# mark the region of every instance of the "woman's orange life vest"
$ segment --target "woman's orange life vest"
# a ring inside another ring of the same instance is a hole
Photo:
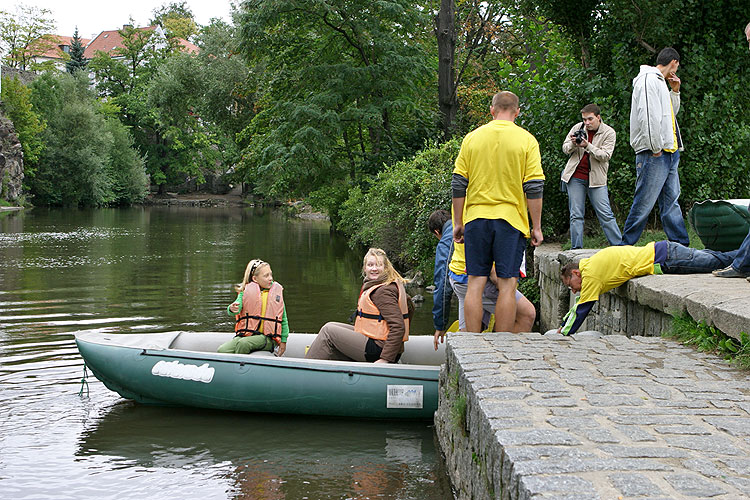
[[[259,285],[254,281],[246,284],[243,294],[241,310],[236,316],[235,331],[237,335],[242,337],[260,334],[270,337],[279,345],[281,341],[281,329],[284,310],[283,288],[278,282],[273,282],[268,292],[265,315],[261,317],[262,305],[262,291]],[[260,328],[262,320],[262,332]]]
[[[380,284],[371,287],[363,292],[359,298],[354,326],[354,330],[376,340],[386,341],[389,330],[389,327],[370,297],[374,291],[385,284]],[[407,299],[407,295],[403,285],[400,281],[394,281],[397,283],[399,296],[398,301],[399,309],[403,315],[405,330],[403,340],[404,342],[408,340],[409,332],[409,320]]]

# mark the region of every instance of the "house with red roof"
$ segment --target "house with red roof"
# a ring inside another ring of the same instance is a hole
[[[41,53],[32,57],[31,62],[39,64],[50,61],[60,70],[64,70],[71,49],[73,38],[72,36],[52,35],[47,35],[35,41],[30,48],[32,51]],[[85,48],[91,40],[81,37],[81,43]]]
[[[118,48],[123,48],[123,38],[119,30],[115,30],[103,31],[92,40],[86,47],[84,54],[84,58],[91,59],[100,51],[105,53],[114,59],[121,56],[116,52]],[[158,47],[166,46],[166,36],[161,27],[154,25],[135,29],[138,31],[153,31],[155,38],[154,44]],[[194,54],[197,54],[200,50],[195,44],[183,39],[177,39],[182,51]],[[122,29],[132,28],[132,25],[124,25]]]

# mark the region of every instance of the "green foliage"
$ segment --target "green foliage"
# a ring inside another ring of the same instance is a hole
[[[427,220],[433,211],[439,209],[450,209],[450,181],[454,160],[460,146],[459,140],[455,139],[441,145],[428,145],[412,159],[398,162],[386,167],[363,188],[358,186],[351,189],[338,214],[340,218],[336,228],[345,233],[353,243],[368,246],[380,246],[386,251],[391,259],[405,267],[418,269],[426,276],[432,276],[435,241],[427,228]]]
[[[84,52],[85,48],[83,46],[76,26],[76,29],[70,47],[70,59],[66,64],[66,71],[72,74],[78,71],[82,71],[86,69],[88,62],[84,56]]]
[[[692,345],[702,352],[712,352],[722,357],[730,363],[745,369],[750,369],[750,335],[741,331],[739,340],[728,336],[713,326],[708,326],[703,320],[699,323],[694,320],[689,315],[685,314],[681,316],[674,317],[671,329],[663,335],[666,337],[673,338],[687,345]]]
[[[145,197],[146,185],[142,159],[132,148],[130,135],[126,128],[116,120],[102,113],[98,102],[89,89],[85,74],[76,77],[65,74],[58,76],[46,74],[33,82],[33,102],[40,110],[48,125],[43,136],[46,147],[40,158],[38,170],[29,187],[36,204],[74,206],[97,206],[138,201]]]
[[[25,70],[30,69],[32,58],[45,53],[56,44],[55,39],[50,33],[54,32],[55,23],[50,10],[33,6],[29,6],[18,3],[12,12],[0,10],[0,52],[3,56],[0,62],[10,67]]]
[[[25,182],[29,182],[33,178],[41,154],[44,148],[41,135],[45,129],[46,123],[35,110],[31,102],[31,90],[21,83],[18,79],[2,77],[2,91],[0,95],[4,113],[13,123],[15,130],[23,149],[24,155],[24,168]]]
[[[239,137],[246,145],[239,171],[258,193],[274,196],[303,195],[334,181],[355,181],[378,172],[384,165],[414,153],[428,134],[432,114],[420,105],[429,91],[430,59],[422,37],[430,22],[426,13],[404,0],[338,2],[303,0],[254,0],[243,3],[240,50],[256,69],[263,86],[258,88],[258,113]]]

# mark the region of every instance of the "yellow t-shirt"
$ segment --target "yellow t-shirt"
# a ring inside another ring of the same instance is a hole
[[[674,112],[674,106],[673,108],[671,97],[669,98],[672,123],[673,136],[673,140],[674,148],[672,149],[664,149],[664,151],[672,153],[678,150],[678,143],[676,131],[676,118]]]
[[[541,164],[541,158],[538,142],[529,132],[507,120],[494,120],[465,135],[453,172],[469,179],[463,216],[464,224],[478,218],[495,219],[502,219],[524,234],[527,239],[530,235],[526,198],[522,187],[524,182],[545,179]]]
[[[266,313],[267,305],[269,290],[265,289],[261,289],[261,312],[260,316],[265,318]],[[260,321],[258,329],[262,334],[263,330],[264,322]]]
[[[582,277],[581,293],[579,303],[599,300],[599,295],[615,288],[632,278],[640,276],[654,274],[654,260],[655,256],[654,241],[643,247],[625,246],[613,246],[601,250],[589,258],[581,259],[579,266]]]

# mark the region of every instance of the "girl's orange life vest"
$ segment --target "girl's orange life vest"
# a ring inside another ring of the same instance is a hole
[[[362,293],[359,298],[354,326],[354,330],[371,338],[382,341],[386,340],[389,331],[389,327],[370,297],[374,291],[385,284],[380,284],[371,287]],[[409,332],[409,320],[407,299],[407,295],[403,285],[400,281],[396,281],[399,295],[398,301],[399,309],[403,315],[405,330],[403,340],[404,342],[408,340]]]
[[[235,331],[237,336],[243,337],[260,334],[270,337],[279,345],[281,341],[281,329],[284,310],[283,288],[278,282],[273,282],[268,292],[265,316],[261,316],[262,306],[262,292],[260,287],[255,281],[247,283],[243,293],[242,306],[240,312],[236,316]],[[263,327],[260,332],[261,320]]]

